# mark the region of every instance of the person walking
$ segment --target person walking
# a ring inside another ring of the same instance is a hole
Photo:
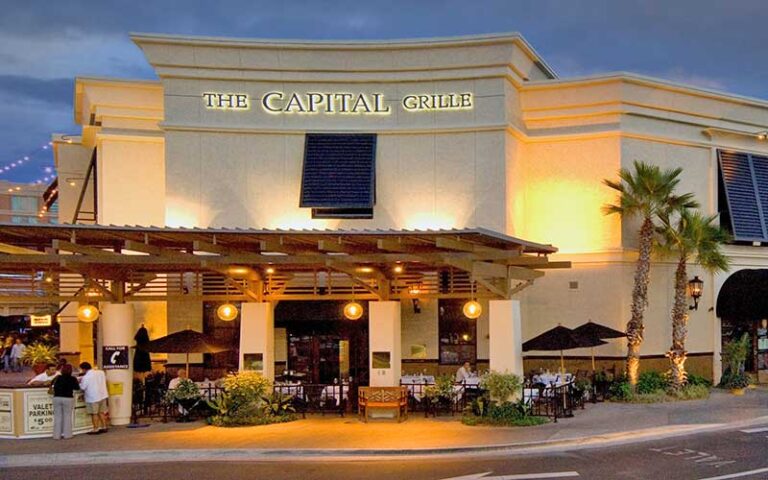
[[[107,422],[108,402],[108,394],[105,375],[103,371],[93,369],[90,363],[84,362],[80,364],[80,368],[84,373],[80,380],[80,388],[84,394],[84,400],[86,404],[86,411],[91,417],[93,430],[87,434],[95,434],[106,433],[108,430]]]
[[[73,438],[72,425],[74,405],[74,391],[81,389],[77,380],[72,374],[72,365],[66,364],[62,368],[59,374],[55,376],[51,388],[53,392],[53,406],[54,414],[53,437],[56,440]]]
[[[15,341],[15,343],[11,349],[10,358],[13,372],[22,372],[22,360],[24,353],[27,347],[19,336]]]

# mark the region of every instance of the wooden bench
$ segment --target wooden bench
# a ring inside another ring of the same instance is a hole
[[[358,398],[359,416],[367,423],[370,410],[374,409],[385,410],[396,410],[396,416],[398,423],[404,418],[407,419],[408,412],[407,403],[408,398],[407,391],[407,387],[359,387],[358,394]]]

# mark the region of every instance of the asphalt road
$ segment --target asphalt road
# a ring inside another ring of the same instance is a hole
[[[46,468],[13,468],[0,473],[2,480],[51,478],[64,479],[185,479],[212,479],[216,480],[263,479],[277,480],[286,479],[312,480],[317,479],[351,480],[364,479],[418,479],[431,480],[454,479],[468,480],[479,479],[491,480],[546,479],[550,478],[683,480],[768,479],[768,425],[751,427],[745,431],[738,430],[689,436],[616,447],[578,450],[542,455],[489,456],[442,458],[423,458],[391,461],[269,462],[248,462],[136,464]]]

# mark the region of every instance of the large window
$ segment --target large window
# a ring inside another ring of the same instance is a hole
[[[476,325],[476,320],[469,319],[463,314],[462,307],[466,300],[442,299],[439,302],[439,355],[440,364],[447,365],[459,365],[465,362],[476,363],[477,356]]]
[[[13,212],[19,212],[36,214],[38,209],[38,198],[33,196],[12,196],[11,201],[11,208]]]
[[[300,206],[312,208],[312,218],[372,218],[375,201],[375,166],[376,134],[308,134],[306,137]]]

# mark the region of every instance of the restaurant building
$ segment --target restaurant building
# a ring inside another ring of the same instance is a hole
[[[75,256],[66,272],[69,299],[101,300],[97,345],[132,344],[132,334],[143,323],[154,338],[185,328],[202,330],[236,347],[229,353],[192,357],[193,374],[210,376],[234,368],[256,368],[271,377],[292,370],[319,384],[352,377],[361,384],[396,384],[404,372],[453,373],[465,359],[480,368],[518,372],[556,367],[555,352],[521,352],[521,342],[559,324],[572,328],[589,320],[623,330],[630,313],[637,224],[600,212],[616,196],[601,182],[636,161],[683,169],[679,192],[693,192],[707,214],[717,213],[735,240],[726,247],[732,270],[714,276],[691,264],[688,272],[704,281],[697,308],[690,311],[688,369],[708,377],[719,377],[722,340],[744,329],[755,337],[754,370],[768,369],[768,338],[757,339],[768,311],[733,298],[768,293],[768,274],[753,282],[768,265],[768,222],[763,212],[768,206],[768,102],[629,73],[560,79],[522,36],[515,34],[400,41],[352,42],[279,41],[136,34],[132,37],[158,75],[159,81],[77,78],[73,112],[83,134],[74,138],[54,137],[55,156],[61,182],[58,195],[60,221],[84,226],[7,230],[3,242],[16,235],[55,243],[58,252]],[[670,341],[674,262],[658,260],[653,263],[642,368],[665,369]],[[77,321],[75,300],[60,313],[61,349],[88,358],[101,354],[94,346],[93,324]],[[622,369],[626,346],[617,340],[596,350],[600,366]],[[569,369],[588,368],[588,350],[567,352]],[[133,255],[132,276],[102,273]],[[235,303],[239,316],[223,322],[215,312],[222,303]],[[358,320],[347,320],[342,309],[350,300],[361,303],[363,314]],[[469,320],[461,310],[470,299],[478,300],[482,314]],[[169,354],[168,364],[181,364],[182,358]]]

